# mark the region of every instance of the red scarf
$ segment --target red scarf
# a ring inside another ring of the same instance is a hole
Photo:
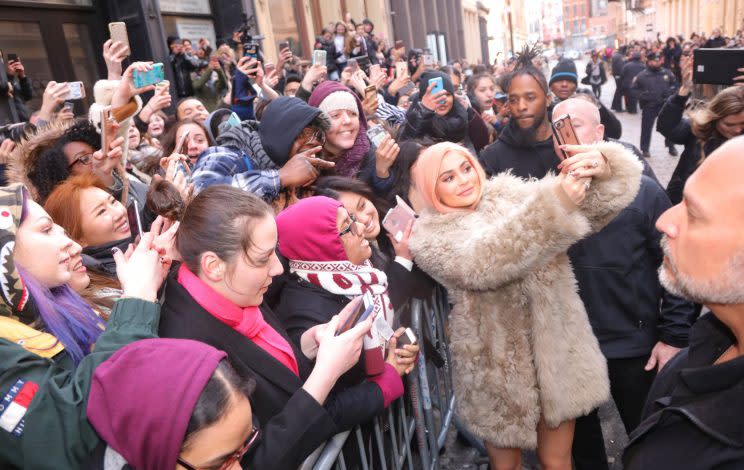
[[[196,302],[210,314],[225,324],[242,334],[284,365],[299,377],[299,372],[297,362],[292,347],[274,328],[265,321],[259,307],[253,306],[242,308],[237,306],[217,293],[182,264],[178,273],[178,281],[189,293]]]

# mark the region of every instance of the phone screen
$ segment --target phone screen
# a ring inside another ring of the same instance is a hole
[[[429,80],[428,83],[430,85],[434,85],[432,89],[430,95],[434,95],[440,91],[444,90],[443,84],[443,80],[441,77],[437,77]]]
[[[17,61],[18,59],[18,58],[17,54],[13,53],[8,53],[7,56],[8,63],[9,62]]]
[[[365,308],[365,304],[363,300],[358,303],[358,304],[355,310],[348,316],[346,320],[336,331],[335,336],[339,335],[350,329],[369,315],[375,306],[371,301],[369,306]]]
[[[179,139],[176,146],[174,150],[175,153],[183,153],[183,147],[188,138],[190,131],[186,131]]]
[[[138,201],[134,200],[128,205],[127,210],[128,222],[130,229],[132,240],[136,239],[136,237],[142,235],[142,226],[139,213]]]

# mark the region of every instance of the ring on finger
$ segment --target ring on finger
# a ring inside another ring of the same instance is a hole
[[[590,189],[591,183],[588,179],[586,182],[585,180],[584,186],[586,190]]]
[[[573,169],[571,170],[569,170],[568,173],[569,176],[573,176],[575,172]]]
[[[600,164],[596,161],[593,161],[591,165],[592,168],[597,168],[599,165]]]

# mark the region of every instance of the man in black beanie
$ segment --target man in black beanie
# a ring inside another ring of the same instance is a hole
[[[576,91],[578,84],[578,75],[575,63],[571,60],[564,59],[558,62],[552,71],[549,83],[550,91],[554,94],[558,101],[562,101],[572,96]]]

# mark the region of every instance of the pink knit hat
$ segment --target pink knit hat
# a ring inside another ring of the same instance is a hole
[[[344,206],[340,201],[324,196],[315,196],[302,199],[281,212],[276,218],[278,232],[279,250],[282,255],[291,260],[306,261],[347,261],[348,258],[338,235],[337,222],[337,209]]]

